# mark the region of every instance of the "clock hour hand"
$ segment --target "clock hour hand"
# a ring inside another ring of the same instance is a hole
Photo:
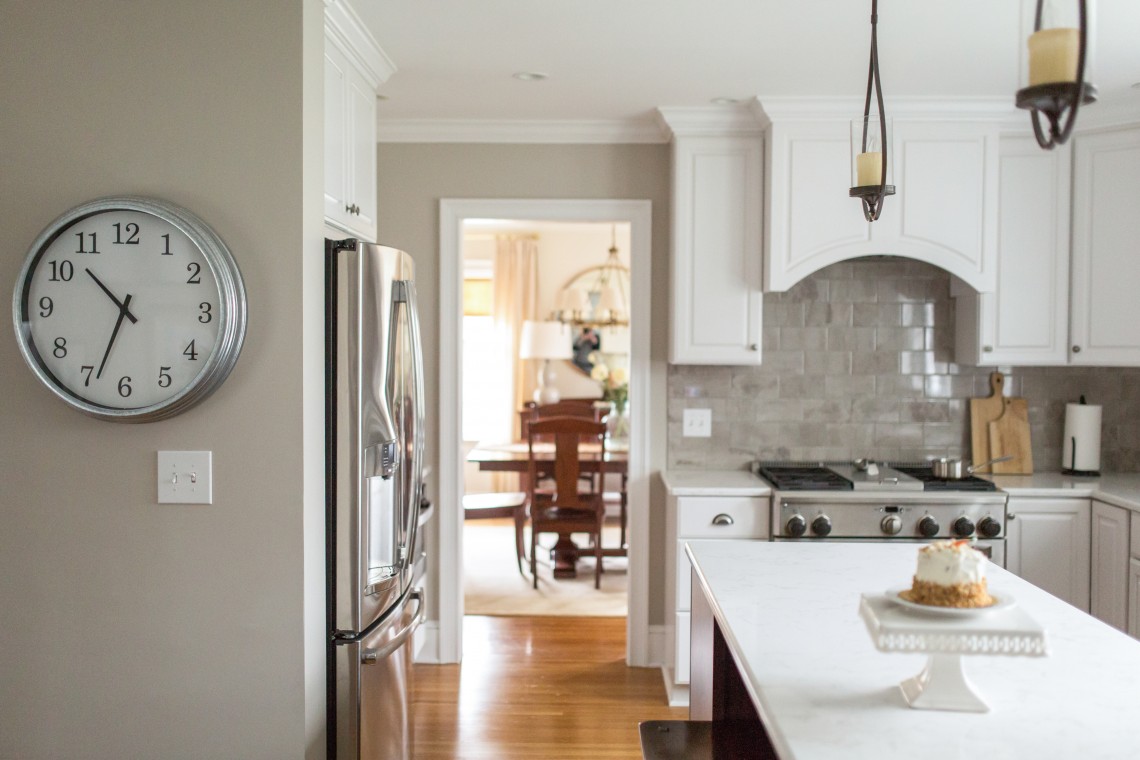
[[[100,380],[104,368],[120,328],[124,319],[130,315],[129,306],[132,297],[129,293],[120,308],[120,312],[114,327],[100,365],[96,374],[96,378]]]
[[[128,295],[125,302],[120,302],[118,299],[107,287],[89,268],[85,268],[86,272],[106,294],[119,308],[122,315],[131,320],[132,323],[137,323],[137,319],[129,310],[127,306],[130,300],[130,295]]]

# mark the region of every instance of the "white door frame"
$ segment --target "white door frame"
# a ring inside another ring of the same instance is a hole
[[[462,653],[463,593],[462,587],[463,463],[460,457],[462,408],[461,380],[462,342],[462,227],[466,219],[505,219],[540,221],[627,222],[631,225],[631,271],[630,442],[628,496],[629,575],[626,661],[633,666],[649,666],[648,585],[649,501],[650,328],[651,256],[651,202],[646,200],[574,200],[440,199],[440,271],[439,500],[440,508],[439,573],[439,662],[461,662]]]

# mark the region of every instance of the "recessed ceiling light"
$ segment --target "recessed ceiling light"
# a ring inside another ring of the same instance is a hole
[[[521,71],[513,74],[514,78],[524,81],[541,81],[547,79],[548,77],[547,73],[528,71]]]
[[[740,98],[724,97],[714,97],[710,102],[717,105],[734,105],[739,104],[744,101]]]

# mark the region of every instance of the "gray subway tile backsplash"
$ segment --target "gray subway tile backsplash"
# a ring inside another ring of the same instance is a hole
[[[955,301],[950,297],[950,275],[922,262],[884,257],[842,262],[815,273],[784,293],[764,294],[763,364],[758,367],[706,366],[669,366],[668,467],[676,469],[743,468],[753,459],[844,459],[860,456],[897,460],[946,455],[970,456],[969,398],[989,394],[991,368],[978,368],[953,362]],[[1010,393],[1028,400],[1035,470],[1059,470],[1065,404],[1085,395],[1090,402],[1105,405],[1101,468],[1107,471],[1140,471],[1140,368],[1003,367]],[[713,437],[688,439],[681,435],[681,415],[684,408],[713,409]]]

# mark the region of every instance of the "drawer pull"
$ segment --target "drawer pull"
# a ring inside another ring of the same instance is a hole
[[[730,526],[734,524],[734,520],[729,514],[722,513],[715,516],[712,521],[712,525],[723,526]]]

